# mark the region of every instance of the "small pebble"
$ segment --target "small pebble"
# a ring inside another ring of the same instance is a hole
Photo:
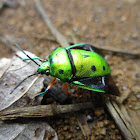
[[[87,115],[87,120],[88,122],[92,122],[93,120],[93,118],[89,115]]]
[[[129,107],[130,108],[132,108],[134,106],[130,104]]]
[[[76,130],[80,130],[80,126],[79,128],[77,125]]]
[[[70,93],[74,93],[75,91],[75,89],[70,89]]]
[[[127,86],[123,86],[123,90],[126,90],[127,88]]]
[[[116,86],[119,87],[119,83],[116,83]]]
[[[107,55],[103,58],[106,60],[110,59],[109,58],[109,56]]]
[[[137,94],[136,96],[139,100],[140,98],[140,94]]]

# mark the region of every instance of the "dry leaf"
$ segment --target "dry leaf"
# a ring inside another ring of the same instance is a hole
[[[25,139],[23,140],[27,139],[38,140],[42,140],[46,139],[50,137],[53,139],[51,140],[58,140],[56,132],[54,131],[50,125],[49,126],[47,122],[36,121],[28,122],[27,123],[24,119],[24,123],[22,122],[7,123],[1,122],[0,127],[0,139],[3,140],[18,140]]]
[[[24,62],[21,58],[24,58],[25,58],[25,55],[21,52],[17,52],[16,57],[15,55],[12,59],[12,61],[9,67],[3,75],[3,73],[2,71],[3,76],[1,77],[0,82],[0,110],[2,110],[8,107],[14,103],[22,97],[29,89],[30,87],[30,93],[36,93],[40,92],[43,87],[43,77],[38,78],[38,81],[36,78],[36,76],[29,78],[24,82],[11,94],[10,93],[15,87],[18,83],[28,76],[36,72],[38,66],[29,60]],[[33,79],[36,79],[37,81],[37,84],[35,85],[32,83]],[[32,58],[34,55],[28,52],[25,53],[28,53]],[[32,88],[31,87],[33,85],[34,85]],[[18,56],[22,57],[20,58]]]

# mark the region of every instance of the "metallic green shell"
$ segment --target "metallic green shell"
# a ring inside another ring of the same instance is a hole
[[[67,49],[68,50],[69,48],[73,60],[76,71],[75,76],[78,78],[91,77],[104,76],[110,73],[111,72],[110,68],[105,60],[98,54],[94,52],[82,50],[80,49],[74,49],[71,47],[64,48],[60,47],[58,47],[51,53],[46,62],[43,62],[38,69],[38,72],[42,73],[49,69],[50,75],[54,77],[59,79],[64,82],[69,82],[73,76],[71,64],[67,53],[66,50]]]
[[[61,80],[61,81],[65,82],[69,81],[72,77],[73,76],[72,71],[71,65],[69,59],[68,55],[67,54],[66,49],[61,47],[57,47],[59,48],[55,48],[57,49],[51,53],[49,57],[50,65],[50,75]]]
[[[39,73],[45,74],[45,72],[47,72],[49,70],[50,75],[54,77],[59,79],[64,82],[68,82],[73,85],[86,89],[99,92],[105,92],[105,85],[104,76],[108,75],[111,71],[111,70],[104,58],[97,53],[92,51],[87,51],[91,49],[90,48],[82,47],[80,49],[80,46],[85,45],[87,44],[75,44],[77,45],[70,46],[66,48],[59,47],[54,50],[47,59],[45,63],[44,61],[39,67],[37,71]],[[101,79],[99,78],[100,76],[101,78]]]
[[[103,58],[103,57],[98,54],[94,52],[88,51],[77,49],[72,49],[70,50],[73,58],[74,64],[76,68],[76,72],[75,76],[80,78],[87,77],[104,76],[110,73],[111,72],[110,68],[107,63]]]

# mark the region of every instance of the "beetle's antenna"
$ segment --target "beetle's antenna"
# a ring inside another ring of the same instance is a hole
[[[40,66],[37,62],[33,60],[30,56],[23,51],[12,39],[8,37],[10,41],[11,41],[17,46],[19,50],[25,54],[26,56],[36,64]]]
[[[33,76],[38,74],[39,73],[35,73],[30,75],[24,79],[12,90],[10,94],[12,94],[14,91],[16,89],[27,79]]]

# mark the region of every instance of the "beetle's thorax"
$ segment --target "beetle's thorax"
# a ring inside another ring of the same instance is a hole
[[[72,77],[73,75],[71,66],[70,62],[66,49],[61,47],[56,48],[50,55],[49,58],[50,65],[49,69],[50,75],[54,77],[59,79],[64,82],[68,82]]]

